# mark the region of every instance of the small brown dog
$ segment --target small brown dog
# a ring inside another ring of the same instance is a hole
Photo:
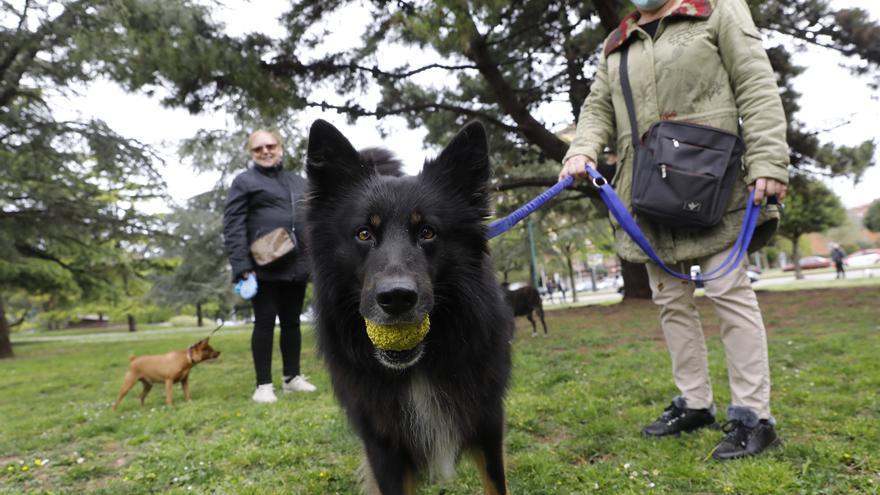
[[[190,370],[198,363],[219,357],[220,352],[213,349],[205,338],[201,340],[184,350],[173,351],[160,355],[132,356],[117,400],[113,407],[114,411],[123,398],[139,380],[144,386],[140,396],[140,404],[144,406],[144,399],[151,389],[154,383],[165,383],[165,401],[167,405],[172,405],[172,388],[174,383],[181,383],[184,395],[184,400],[190,400],[188,380]]]

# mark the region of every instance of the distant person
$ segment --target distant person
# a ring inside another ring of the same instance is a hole
[[[557,289],[557,287],[554,279],[550,278],[552,279],[549,279],[546,285],[547,292],[549,296],[550,302],[550,303],[554,303],[554,293]]]
[[[786,119],[774,73],[745,0],[631,0],[636,9],[606,38],[589,95],[582,105],[572,143],[563,160],[558,179],[587,177],[586,167],[594,167],[606,144],[619,154],[611,182],[624,205],[632,212],[635,144],[658,122],[669,121],[705,126],[701,132],[692,127],[690,134],[723,131],[743,137],[745,153],[720,223],[705,229],[682,228],[637,214],[635,219],[663,262],[682,271],[697,263],[705,274],[721,264],[732,250],[741,228],[745,203],[751,189],[757,205],[768,195],[784,200],[788,181],[789,148],[786,142]],[[747,276],[743,262],[725,277],[705,282],[705,292],[720,318],[721,337],[725,350],[731,399],[724,436],[711,453],[717,461],[755,455],[779,443],[770,409],[770,375],[766,331],[756,296]],[[650,437],[674,436],[717,424],[704,333],[694,299],[695,284],[672,277],[651,260],[612,218],[617,255],[631,263],[646,263],[653,300],[661,308],[660,321],[672,361],[672,374],[679,393],[656,420],[641,430]],[[677,190],[699,190],[710,177],[681,173],[665,165],[640,176],[660,177],[679,186]],[[663,137],[665,146],[674,146],[676,157],[716,156],[722,152],[691,142],[680,133]],[[772,236],[779,218],[775,208],[763,209],[750,249],[758,249]],[[631,89],[631,107],[628,112],[621,71],[624,52],[628,59],[625,76]],[[657,189],[652,198],[646,190],[638,193],[652,202],[665,193]],[[686,203],[692,210],[703,203]]]
[[[300,319],[309,272],[304,235],[296,235],[304,230],[304,213],[295,207],[305,194],[305,180],[300,176],[282,168],[283,147],[279,135],[273,131],[257,130],[247,139],[247,150],[252,161],[252,165],[233,180],[224,211],[224,241],[231,266],[234,282],[256,275],[257,291],[251,300],[254,316],[251,348],[256,376],[256,389],[252,397],[255,402],[267,403],[276,402],[271,370],[275,322],[277,318],[280,323],[280,346],[283,368],[282,391],[287,392],[310,392],[317,389],[300,372],[301,338]],[[292,232],[296,239],[296,248],[285,256],[264,266],[257,265],[249,249],[254,240],[280,227],[293,227]]]
[[[563,302],[567,302],[567,298],[566,296],[568,289],[568,288],[564,280],[560,280],[558,283],[559,290],[561,294],[561,301]]]
[[[844,259],[846,254],[840,246],[841,245],[834,243],[836,244],[832,244],[831,257],[835,265],[836,271],[836,279],[845,279],[845,274]]]

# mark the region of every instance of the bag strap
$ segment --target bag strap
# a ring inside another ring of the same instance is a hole
[[[629,45],[625,44],[621,51],[620,64],[619,70],[621,85],[623,90],[623,94],[626,105],[628,116],[630,122],[632,143],[634,152],[638,149],[640,141],[637,119],[631,89],[628,73],[628,51]]]
[[[291,209],[292,214],[291,219],[291,231],[295,233],[295,216],[296,214],[295,199],[293,191],[291,185],[287,179],[286,173],[283,169],[279,172],[282,174],[282,178],[290,197]]]
[[[587,171],[592,177],[601,197],[611,212],[626,232],[646,254],[653,261],[662,269],[671,275],[684,280],[698,282],[715,280],[726,275],[739,265],[747,251],[756,227],[760,209],[754,205],[754,191],[750,193],[741,231],[728,257],[717,267],[708,273],[693,277],[676,272],[663,263],[643,234],[635,221],[607,181],[593,168],[587,166]],[[640,140],[634,103],[628,73],[628,44],[622,48],[619,71],[621,84],[631,129],[631,135],[634,152],[639,148]]]
[[[699,274],[695,277],[678,273],[667,266],[656,253],[614,190],[599,172],[587,165],[586,169],[599,193],[602,200],[626,232],[647,255],[654,262],[667,273],[683,280],[695,282],[704,282],[718,279],[726,275],[739,266],[747,251],[755,230],[760,210],[754,203],[754,191],[750,192],[742,227],[738,237],[728,257],[716,268],[705,274]]]

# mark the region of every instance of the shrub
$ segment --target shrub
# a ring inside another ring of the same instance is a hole
[[[197,326],[197,319],[195,316],[185,315],[178,315],[173,317],[168,320],[170,324],[174,327],[193,327]]]

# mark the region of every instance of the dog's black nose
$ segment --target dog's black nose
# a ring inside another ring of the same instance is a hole
[[[387,313],[391,315],[399,315],[412,309],[418,301],[418,294],[416,284],[413,279],[402,277],[389,277],[384,279],[377,284],[376,300],[380,307]]]

